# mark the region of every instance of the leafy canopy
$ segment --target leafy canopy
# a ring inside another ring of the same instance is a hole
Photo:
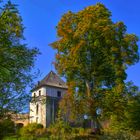
[[[96,5],[90,6],[76,13],[70,11],[63,15],[57,26],[57,34],[59,38],[57,41],[51,44],[52,47],[57,50],[56,57],[56,61],[55,66],[59,74],[65,76],[69,87],[69,92],[75,95],[75,100],[79,100],[84,101],[85,97],[87,101],[87,110],[89,109],[92,115],[95,115],[97,109],[100,105],[100,99],[99,92],[100,93],[113,89],[118,93],[122,93],[125,87],[124,81],[127,77],[126,70],[128,67],[138,62],[139,60],[138,47],[137,43],[139,38],[134,34],[128,34],[126,26],[123,22],[113,22],[111,19],[111,13],[102,3],[97,3]]]
[[[9,0],[6,4],[0,3],[0,10],[1,8],[0,15],[0,119],[5,117],[9,111],[12,112],[17,112],[22,110],[24,106],[27,101],[29,95],[26,92],[26,87],[31,83],[33,76],[31,73],[32,67],[33,69],[35,59],[38,53],[39,53],[38,49],[34,48],[29,48],[23,43],[24,37],[23,35],[24,27],[22,23],[22,19],[15,4],[14,6]]]

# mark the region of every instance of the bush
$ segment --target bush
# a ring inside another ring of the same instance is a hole
[[[50,139],[53,140],[86,140],[88,139],[90,130],[89,129],[79,128],[73,128],[67,123],[62,120],[58,120],[60,121],[56,121],[53,125],[50,126],[48,131],[50,132]]]
[[[99,140],[139,140],[136,136],[126,131],[119,131],[117,132],[110,132],[106,133],[102,136],[101,136]]]
[[[30,124],[29,124],[26,126],[22,128],[21,127],[20,133],[21,137],[26,138],[28,140],[28,139],[31,140],[37,139],[39,137],[46,134],[46,132],[47,132],[45,128],[44,129],[42,124],[32,123]]]
[[[90,134],[89,133],[89,129],[79,128],[72,128],[72,135],[77,136],[82,136]]]
[[[5,119],[5,120],[0,121],[0,138],[1,140],[3,136],[5,136],[15,133],[15,125],[13,121],[9,119]]]
[[[45,128],[40,128],[36,130],[35,133],[36,137],[40,137],[46,134],[48,134],[47,131],[47,129]]]
[[[50,132],[51,136],[50,135],[51,139],[59,139],[63,140],[64,139],[68,139],[69,135],[72,131],[72,129],[68,124],[61,120],[57,121],[56,120],[56,124],[55,122],[54,124],[50,126],[48,131]]]

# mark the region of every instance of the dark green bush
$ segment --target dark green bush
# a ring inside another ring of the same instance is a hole
[[[15,125],[13,121],[9,119],[5,119],[5,120],[0,121],[0,139],[4,138],[2,137],[5,136],[15,133]]]

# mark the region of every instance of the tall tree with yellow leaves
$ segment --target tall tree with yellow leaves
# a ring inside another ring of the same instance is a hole
[[[70,11],[63,15],[57,26],[57,34],[59,38],[57,41],[51,44],[52,47],[57,50],[56,57],[56,62],[55,66],[59,74],[65,76],[68,84],[71,89],[71,93],[75,95],[76,100],[82,100],[86,98],[87,102],[87,108],[85,112],[93,116],[96,116],[96,111],[99,106],[99,98],[98,96],[101,91],[109,89],[109,90],[115,87],[120,95],[123,90],[125,85],[124,82],[127,76],[126,71],[127,67],[134,64],[139,61],[138,47],[137,43],[139,38],[134,34],[128,34],[125,26],[123,22],[116,22],[116,23],[111,20],[111,13],[102,3],[97,3],[96,5],[90,6],[76,13]]]

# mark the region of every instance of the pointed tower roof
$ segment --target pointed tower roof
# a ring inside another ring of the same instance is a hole
[[[38,81],[38,86],[37,84],[33,90],[35,90],[43,86],[51,86],[60,88],[67,89],[68,88],[66,84],[55,72],[51,71],[47,74],[49,75],[46,75],[39,83]]]

